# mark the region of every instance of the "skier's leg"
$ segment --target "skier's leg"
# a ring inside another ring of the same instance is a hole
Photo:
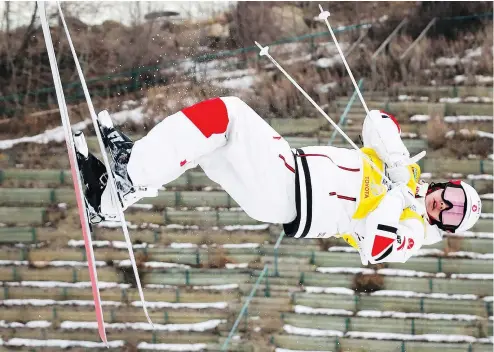
[[[183,172],[200,164],[210,178],[221,185],[250,216],[261,221],[279,223],[292,221],[295,217],[295,182],[293,157],[288,143],[248,106],[238,98],[228,97],[207,100],[167,117],[157,125],[143,138],[135,142],[128,164],[128,173],[134,184],[158,188],[180,176]]]
[[[201,102],[165,118],[150,130],[146,136],[135,142],[129,161],[127,169],[130,177],[135,185],[143,185],[154,188],[158,188],[180,176],[184,171],[197,166],[197,160],[202,156],[210,153],[227,143],[226,133],[229,122],[229,114],[223,102],[219,97]]]
[[[289,144],[251,108],[241,100],[235,97],[222,98],[227,108],[230,120],[228,128],[228,143],[214,152],[205,155],[198,160],[199,164],[210,178],[221,185],[249,216],[260,221],[274,223],[289,223],[296,217],[295,192],[295,171],[294,159]]]
[[[97,115],[105,144],[111,151],[113,162],[112,167],[118,190],[124,209],[144,197],[157,195],[155,191],[163,185],[175,179],[188,169],[198,166],[196,160],[203,155],[212,152],[226,143],[226,134],[229,121],[226,107],[221,99],[215,98],[196,104],[166,118],[158,124],[144,137],[134,143],[122,133],[114,128],[110,117],[105,110]],[[101,196],[101,211],[105,217],[116,217],[115,203],[111,194],[110,187],[106,187]]]

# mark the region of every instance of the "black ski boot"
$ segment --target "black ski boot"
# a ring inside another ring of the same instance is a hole
[[[110,166],[116,183],[118,198],[123,210],[127,209],[131,205],[137,202],[144,197],[156,197],[159,189],[151,188],[145,185],[134,185],[128,174],[127,167],[134,144],[131,139],[121,132],[115,129],[108,111],[104,110],[98,114],[98,122],[105,147],[109,149],[112,162]]]
[[[77,161],[83,184],[84,184],[84,192],[89,219],[92,224],[98,223],[104,220],[104,217],[101,213],[101,200],[103,192],[107,186],[108,176],[106,168],[102,162],[89,152],[88,147],[83,132],[79,131],[74,134],[74,139]]]
[[[106,110],[104,110],[98,114],[98,120],[100,129],[105,147],[109,149],[113,164],[111,165],[119,193],[120,197],[124,197],[130,193],[136,192],[134,186],[127,172],[127,166],[133,146],[132,140],[123,133],[115,129],[110,116]]]

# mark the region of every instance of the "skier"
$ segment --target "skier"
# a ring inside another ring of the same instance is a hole
[[[444,183],[425,183],[420,180],[420,168],[414,161],[400,138],[401,130],[397,120],[390,114],[375,110],[370,111],[364,121],[362,134],[364,147],[360,150],[394,183],[389,185],[358,150],[325,146],[312,146],[294,149],[251,108],[237,97],[222,97],[203,101],[165,118],[136,143],[114,128],[108,113],[104,110],[98,116],[103,139],[112,156],[112,170],[116,179],[119,199],[123,209],[178,177],[187,170],[200,165],[209,178],[222,186],[250,217],[262,222],[283,224],[286,235],[297,238],[324,238],[341,235],[351,245],[358,249],[364,265],[385,262],[404,262],[419,250],[422,245],[441,241],[441,230],[452,232],[465,231],[472,227],[480,217],[481,201],[476,191],[468,184],[454,180]],[[106,183],[106,170],[102,163],[88,152],[83,133],[78,132],[75,138],[79,165],[86,188],[86,196],[93,213],[92,223],[111,218],[115,213],[115,206]]]

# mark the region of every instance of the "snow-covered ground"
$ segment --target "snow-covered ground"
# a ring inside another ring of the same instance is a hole
[[[302,328],[287,324],[282,327],[286,333],[290,334],[315,337],[320,336],[324,336],[343,337],[363,339],[384,340],[413,341],[442,342],[458,343],[463,342],[472,343],[476,342],[483,343],[492,343],[492,337],[481,339],[466,335],[453,335],[431,334],[414,335],[394,333],[371,332],[351,331],[346,332],[335,330],[318,329],[306,328]]]
[[[468,96],[466,97],[443,97],[439,98],[439,103],[455,103],[453,104],[462,103],[488,103],[492,104],[493,100],[491,97],[487,97],[481,96],[482,97],[474,96]],[[398,101],[402,102],[405,101],[412,101],[429,102],[430,98],[427,96],[418,96],[402,94],[398,96]]]
[[[444,121],[448,123],[465,122],[489,121],[493,121],[493,116],[477,115],[461,115],[457,116],[446,116],[444,117]],[[417,114],[410,117],[410,121],[420,122],[424,122],[429,121],[431,117],[428,115],[426,115]]]
[[[124,348],[125,342],[121,340],[111,341],[108,342],[108,346],[102,342],[85,341],[77,340],[44,339],[41,340],[37,339],[13,338],[4,341],[0,337],[0,346],[3,346],[15,348],[24,347],[26,348],[31,347],[33,348],[37,347],[44,348],[60,348],[64,349],[73,348],[84,348],[88,349],[97,348],[103,348],[107,347],[114,348]]]
[[[199,332],[203,332],[217,328],[221,324],[226,323],[226,320],[214,319],[198,323],[184,324],[159,324],[155,323],[152,325],[148,323],[134,322],[136,323],[106,323],[105,325],[107,330],[133,330],[156,331],[181,332],[186,331]],[[60,325],[60,329],[71,330],[85,329],[92,330],[97,330],[97,323],[90,321],[83,322],[75,321],[63,321]]]
[[[91,288],[91,282],[77,282],[75,283],[59,281],[6,281],[1,284],[7,287],[21,287],[44,288]],[[239,288],[239,284],[224,284],[222,285],[197,285],[192,287],[193,290],[224,291],[231,290],[235,290]],[[105,282],[99,281],[98,288],[101,290],[116,288],[123,289],[128,289],[132,285],[113,282]],[[174,290],[179,289],[179,286],[158,284],[148,284],[143,286],[148,289],[172,289]]]
[[[419,313],[413,312],[411,313],[396,311],[359,310],[355,314],[353,311],[342,309],[314,308],[308,306],[298,305],[294,305],[294,312],[298,314],[315,315],[344,316],[351,316],[373,318],[385,318],[408,319],[412,318],[416,319],[435,320],[445,320],[468,321],[473,321],[482,320],[483,318],[479,316],[466,314],[449,314],[427,313]]]
[[[376,274],[387,276],[416,277],[444,278],[448,277],[445,273],[441,272],[432,273],[413,270],[384,268],[375,270],[376,269],[354,267],[356,268],[348,267],[317,267],[315,271],[325,274],[367,274],[365,275]],[[461,279],[484,280],[494,280],[494,274],[484,274],[473,273],[469,274],[451,274],[450,279]]]

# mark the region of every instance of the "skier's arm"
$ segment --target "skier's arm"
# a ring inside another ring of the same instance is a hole
[[[371,110],[364,120],[362,134],[364,146],[374,149],[378,155],[389,167],[405,161],[409,159],[410,155],[409,152],[401,139],[401,129],[398,122],[393,115],[376,110]]]
[[[367,216],[363,238],[359,241],[360,253],[363,263],[368,262],[372,264],[384,262],[404,262],[414,254],[421,247],[424,237],[424,229],[419,220],[407,220],[407,226],[400,224],[400,217],[403,210],[409,206],[409,200],[405,193],[410,192],[406,186],[398,186],[387,193],[380,203],[378,207]]]

